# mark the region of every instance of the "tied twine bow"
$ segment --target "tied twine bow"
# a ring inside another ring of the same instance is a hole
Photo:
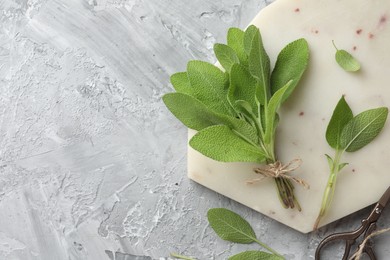
[[[288,164],[284,165],[279,161],[267,165],[262,168],[255,168],[254,171],[255,173],[263,175],[263,177],[262,178],[258,178],[248,181],[247,180],[247,184],[253,184],[258,182],[262,180],[267,177],[278,178],[284,178],[289,179],[293,181],[298,184],[302,185],[304,188],[308,189],[310,188],[309,184],[302,179],[287,175],[294,171],[300,167],[302,163],[302,159],[295,159],[291,161]]]

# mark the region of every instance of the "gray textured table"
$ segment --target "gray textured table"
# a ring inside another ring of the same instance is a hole
[[[267,5],[268,1],[208,0],[191,1],[173,0],[150,1],[138,0],[0,0],[0,112],[0,260],[24,259],[63,260],[89,259],[93,260],[160,259],[167,257],[170,252],[177,252],[203,259],[224,259],[230,255],[248,249],[259,248],[254,245],[236,245],[220,240],[209,227],[205,216],[208,209],[214,207],[224,207],[234,210],[249,220],[261,240],[285,255],[287,259],[313,259],[313,253],[318,241],[331,231],[352,229],[369,212],[369,208],[307,236],[299,233],[188,180],[186,176],[186,146],[187,130],[167,111],[160,99],[163,93],[170,92],[169,75],[185,69],[186,62],[191,59],[214,61],[211,48],[215,42],[224,42],[227,29],[232,26],[245,27],[260,9]],[[388,235],[375,240],[382,260],[390,253]],[[379,223],[381,228],[390,225],[388,209]]]

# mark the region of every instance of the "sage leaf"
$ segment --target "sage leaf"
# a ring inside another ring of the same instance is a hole
[[[372,141],[380,132],[384,126],[388,113],[388,109],[384,107],[373,109],[365,111],[359,114],[351,120],[346,124],[342,131],[340,140],[341,144],[341,148],[348,152],[352,152],[356,151],[360,149]]]
[[[230,86],[228,92],[228,98],[233,107],[236,100],[244,100],[248,102],[251,106],[254,111],[257,110],[256,95],[256,87],[257,82],[251,75],[247,69],[243,66],[238,64],[234,64],[231,69],[230,76]]]
[[[335,58],[337,62],[345,71],[350,72],[356,72],[360,70],[360,64],[351,54],[344,50],[337,50],[335,56]]]
[[[292,42],[285,46],[279,54],[274,68],[272,72],[271,78],[272,94],[287,84],[292,79],[291,87],[288,92],[284,95],[283,101],[287,99],[295,88],[302,76],[308,65],[309,57],[309,49],[307,41],[302,38]]]
[[[249,114],[252,115],[253,115],[253,111],[251,106],[247,101],[243,100],[239,100],[235,101],[235,104],[239,107],[240,111],[240,112],[244,111]]]
[[[349,165],[349,163],[340,163],[338,166],[338,171],[341,171],[345,166]]]
[[[228,258],[230,260],[284,260],[284,258],[276,255],[260,251],[246,251],[235,255]]]
[[[271,98],[266,109],[265,113],[266,117],[265,125],[266,132],[265,130],[265,135],[264,139],[265,143],[271,143],[274,139],[274,135],[276,127],[275,123],[277,122],[276,120],[277,116],[277,112],[283,100],[284,94],[288,91],[291,86],[292,81],[289,81],[285,86],[277,91]]]
[[[183,124],[189,128],[199,131],[207,127],[214,125],[225,125],[238,132],[250,141],[255,143],[258,140],[256,130],[251,125],[244,121],[228,116],[216,113],[210,109],[198,100],[191,96],[181,93],[169,93],[164,95],[162,99],[167,107],[175,117],[179,119]]]
[[[217,44],[214,45],[214,52],[219,62],[225,70],[226,72],[230,72],[230,70],[233,65],[234,64],[239,63],[239,59],[236,53],[232,48],[227,45],[217,43]]]
[[[193,90],[190,83],[186,72],[179,72],[172,75],[171,75],[170,79],[171,83],[176,91],[180,93],[184,93],[186,94],[193,95]]]
[[[168,93],[163,96],[163,100],[168,109],[172,112],[172,114],[182,122],[187,127],[198,131],[210,126],[220,124],[227,124],[221,117],[211,110],[198,100],[193,97],[183,93]]]
[[[251,45],[248,58],[248,62],[249,70],[251,74],[258,82],[258,90],[257,90],[259,102],[262,104],[266,103],[270,95],[270,60],[264,48],[260,32],[255,26],[249,28],[256,28],[251,30],[250,31],[248,27],[249,32],[253,31],[253,35],[251,34],[252,38]]]
[[[221,239],[237,243],[246,244],[252,243],[256,241],[256,236],[254,231],[248,222],[239,215],[227,209],[223,208],[213,208],[208,211],[207,215],[210,225],[217,234]]]
[[[244,31],[238,28],[233,28],[228,29],[227,40],[227,45],[233,49],[237,55],[241,64],[246,65],[247,65],[247,56],[245,52],[244,45]]]
[[[327,154],[325,154],[325,155],[327,159],[328,165],[330,170],[332,170],[333,164],[334,162],[332,157]]]
[[[227,93],[229,85],[229,81],[227,75],[215,66],[209,63],[201,61],[189,61],[187,67],[187,72],[190,83],[194,91],[194,97],[199,100],[212,110],[219,113],[228,115],[232,114],[231,108],[227,99]]]
[[[236,102],[235,100],[235,105],[237,112],[241,113],[241,115],[243,115],[247,122],[251,124],[254,127],[256,127],[256,120],[258,120],[255,115],[250,104],[247,101],[243,100],[237,100]]]
[[[256,26],[252,25],[251,25],[245,30],[244,34],[244,38],[243,43],[244,50],[247,56],[249,56],[251,51],[253,39],[254,39],[255,35],[259,30]]]
[[[351,109],[345,100],[344,96],[342,96],[335,108],[334,110],[326,131],[326,139],[328,143],[332,148],[336,149],[340,149],[340,143],[341,133],[346,124],[353,118],[353,114]]]
[[[265,161],[265,157],[264,153],[260,147],[250,143],[237,135],[238,133],[223,125],[217,125],[208,127],[200,131],[192,137],[189,143],[191,147],[208,157],[217,161],[226,162],[254,162],[261,163]]]
[[[341,68],[348,72],[356,72],[360,70],[360,64],[350,53],[345,50],[339,50],[336,46],[333,40],[332,42],[336,50],[335,58],[337,63],[338,63]]]

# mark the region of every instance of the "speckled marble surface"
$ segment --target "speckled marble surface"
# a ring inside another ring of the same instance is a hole
[[[234,210],[249,220],[261,240],[285,255],[287,259],[311,259],[319,240],[330,232],[347,230],[359,225],[359,220],[371,210],[366,209],[313,233],[303,235],[191,181],[186,176],[186,150],[187,130],[169,113],[160,100],[162,94],[171,91],[168,75],[184,69],[189,58],[213,61],[212,46],[215,42],[223,42],[227,28],[232,26],[245,27],[260,10],[270,3],[266,1],[208,0],[191,1],[173,0],[150,1],[138,0],[0,0],[0,7],[0,259],[85,260],[165,259],[173,251],[203,259],[224,259],[233,254],[258,247],[254,245],[237,245],[220,240],[209,227],[205,215],[210,207],[224,207]],[[388,234],[375,239],[379,259],[385,259],[390,253]],[[379,229],[390,225],[390,210],[386,210],[379,223]],[[337,254],[328,259],[337,259]]]

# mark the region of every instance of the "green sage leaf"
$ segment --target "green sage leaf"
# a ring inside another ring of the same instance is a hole
[[[221,117],[211,110],[198,100],[193,97],[186,94],[180,93],[169,93],[164,95],[162,99],[167,107],[176,118],[177,118],[187,127],[198,131],[210,126],[220,124],[227,124]]]
[[[327,154],[325,154],[325,155],[327,159],[328,164],[330,171],[332,169],[333,165],[334,162],[332,157],[331,157]]]
[[[253,115],[253,111],[251,106],[247,101],[243,100],[239,100],[235,101],[235,103],[239,108],[240,111],[244,111],[249,114]]]
[[[239,215],[227,209],[223,208],[213,208],[208,211],[207,215],[210,225],[217,234],[221,239],[237,243],[246,244],[250,243],[255,242],[256,238],[255,233],[249,223]]]
[[[230,70],[233,65],[234,64],[239,63],[239,59],[236,53],[232,48],[227,45],[217,43],[217,44],[214,45],[214,52],[219,62],[225,70],[226,72],[230,72]]]
[[[253,40],[255,35],[259,30],[256,26],[252,25],[251,25],[245,30],[244,35],[243,44],[244,50],[247,56],[249,56],[251,51],[252,45]]]
[[[345,71],[350,72],[356,72],[360,70],[360,63],[348,52],[344,50],[337,50],[335,56],[335,58],[337,62]]]
[[[285,259],[281,257],[276,255],[260,251],[246,251],[235,255],[228,258],[230,260],[283,260]]]
[[[264,142],[268,144],[272,142],[274,139],[274,135],[276,127],[275,123],[277,122],[276,120],[277,116],[277,112],[283,100],[284,95],[288,91],[291,86],[292,81],[289,81],[285,86],[277,91],[271,98],[269,102],[265,112],[266,118],[265,125],[266,123],[265,129],[266,129],[265,133]]]
[[[237,64],[234,64],[231,69],[230,76],[230,86],[228,92],[228,98],[233,107],[236,100],[244,100],[248,102],[251,106],[254,111],[257,109],[256,96],[255,98],[256,92],[256,87],[257,82],[251,75],[247,69],[241,65]]]
[[[338,165],[338,171],[341,171],[345,166],[349,165],[349,163],[342,163]]]
[[[187,72],[190,83],[194,91],[194,97],[199,100],[212,110],[219,113],[227,115],[232,115],[232,112],[229,103],[227,99],[227,94],[229,83],[227,75],[215,66],[209,63],[201,61],[189,61],[187,67]]]
[[[232,117],[216,113],[210,109],[201,102],[193,97],[182,93],[169,93],[164,95],[162,99],[167,107],[172,113],[177,118],[186,126],[192,129],[199,131],[207,127],[214,125],[225,125],[232,129],[240,133],[251,142],[256,143],[258,139],[255,128],[246,122]]]
[[[335,57],[336,61],[342,69],[343,68],[345,71],[350,72],[355,72],[359,70],[360,70],[360,63],[348,52],[344,50],[339,50],[335,44],[335,43],[336,42],[332,41],[334,48],[335,46],[336,52]]]
[[[340,143],[341,133],[346,124],[353,118],[353,114],[351,109],[345,100],[344,96],[342,96],[335,108],[333,112],[332,116],[329,122],[326,132],[326,139],[328,143],[332,148],[336,149],[340,149]]]
[[[238,28],[231,28],[228,30],[227,41],[227,45],[233,49],[237,55],[241,64],[247,65],[247,56],[245,52],[244,45],[244,31]]]
[[[283,96],[283,101],[286,100],[291,93],[293,91],[300,80],[307,67],[309,59],[309,49],[307,41],[304,39],[299,39],[290,43],[282,49],[277,58],[277,60],[271,76],[271,80],[272,94],[287,84],[292,79],[291,87],[288,92],[286,92],[284,98]]]
[[[341,148],[348,152],[352,152],[356,151],[360,149],[372,141],[381,131],[386,121],[388,113],[388,109],[384,107],[373,109],[365,111],[359,114],[347,123],[343,129],[341,134],[340,143]]]
[[[208,157],[217,161],[226,162],[256,162],[261,163],[265,161],[265,156],[260,147],[250,143],[237,135],[238,133],[223,125],[217,125],[215,126],[211,126],[200,131],[192,137],[189,143],[191,147]]]
[[[249,71],[254,78],[258,81],[258,89],[257,91],[258,95],[258,99],[261,104],[265,104],[270,96],[270,60],[264,48],[261,36],[260,31],[255,27],[250,26],[247,31],[250,32],[248,37],[252,37],[248,59]],[[256,29],[249,29],[254,28]]]
[[[172,75],[171,75],[170,79],[171,83],[176,91],[180,93],[184,93],[189,95],[193,95],[193,90],[190,83],[186,72],[179,72]]]

